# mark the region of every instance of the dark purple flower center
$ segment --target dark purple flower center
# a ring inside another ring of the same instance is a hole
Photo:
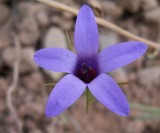
[[[96,70],[91,66],[88,66],[84,63],[82,63],[82,65],[80,69],[78,71],[78,77],[83,81],[87,83],[91,82],[96,76],[97,74]]]

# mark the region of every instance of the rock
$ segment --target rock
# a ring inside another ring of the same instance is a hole
[[[111,75],[116,82],[119,83],[124,82],[128,82],[128,77],[125,71],[123,71],[125,70],[121,68],[116,70],[115,69],[112,73],[111,71]]]
[[[34,63],[33,56],[35,51],[31,48],[24,48],[21,50],[21,54],[20,69],[20,73],[23,73],[30,72],[38,70],[38,66]]]
[[[61,16],[60,18],[60,16],[56,14],[52,16],[51,19],[51,23],[55,24],[53,25],[58,25],[59,26],[61,22],[62,21],[63,21]]]
[[[42,118],[40,116],[44,115],[44,105],[42,103],[38,102],[36,102],[36,101],[32,99],[32,102],[31,100],[29,101],[30,100],[25,101],[25,105],[23,102],[22,107],[21,105],[18,111],[19,116],[23,117],[27,115],[28,116],[32,116],[34,119],[39,120]]]
[[[65,20],[61,20],[61,23],[60,21],[59,25],[65,32],[67,30],[68,31],[72,29],[74,25],[73,21],[70,19],[63,19]]]
[[[35,123],[30,119],[26,119],[25,122],[25,126],[31,130],[34,130],[36,127],[36,123]]]
[[[141,6],[141,4],[142,0],[117,0],[117,5],[121,6],[122,8],[131,12],[134,13],[138,12]]]
[[[99,37],[100,44],[100,48],[101,50],[113,44],[116,44],[118,41],[118,35],[116,33],[112,32],[100,32]]]
[[[34,128],[32,131],[31,129],[29,133],[43,133],[43,131],[42,131],[38,128]]]
[[[33,102],[27,106],[29,107],[27,108],[31,108],[31,113],[32,115],[37,114],[35,117],[37,119],[41,119],[37,117],[44,115],[44,105],[40,102]]]
[[[38,92],[40,88],[40,86],[41,88],[44,83],[44,80],[42,74],[39,72],[34,72],[29,75],[22,77],[21,80],[24,87],[33,92]]]
[[[2,60],[4,63],[5,64],[10,67],[12,68],[13,67],[13,63],[15,60],[15,49],[13,47],[9,47],[5,49],[2,53]],[[12,53],[12,54],[11,55],[11,53]]]
[[[38,26],[42,27],[40,28],[47,27],[50,23],[50,18],[49,16],[51,8],[50,8],[44,4],[29,2],[21,2],[18,7],[18,9],[22,17],[22,19],[34,19],[38,25]]]
[[[21,48],[20,58],[20,62],[19,69],[20,73],[24,73],[33,71],[38,69],[38,66],[34,63],[33,58],[34,50],[31,48],[23,48],[22,50]],[[16,58],[16,55],[14,47],[9,47],[3,51],[2,55],[2,59],[5,64],[10,67],[13,68],[14,62]]]
[[[24,102],[24,97],[25,97],[26,93],[26,88],[19,87],[18,90],[17,94],[20,100],[21,98],[22,100],[23,98],[23,100],[19,101],[20,103],[20,104]],[[19,102],[17,102],[17,103],[18,103]]]
[[[8,83],[6,79],[2,78],[0,78],[0,92],[1,90],[0,96],[1,98],[5,98],[6,96],[8,85]]]
[[[74,17],[74,15],[68,12],[61,12],[64,14],[62,14],[64,18],[69,19],[73,19]]]
[[[158,66],[154,66],[154,67],[147,68],[140,70],[138,74],[138,78],[137,81],[142,85],[147,88],[148,88],[152,89],[154,85],[155,86],[160,86],[160,81],[159,83],[160,79],[160,68]]]
[[[134,28],[137,26],[133,19],[134,18],[130,18],[124,21],[126,22],[122,23],[121,22],[121,26],[126,30],[127,30],[136,35],[138,35],[139,29],[138,28]]]
[[[137,25],[138,33],[139,35],[145,38],[150,38],[151,37],[152,38],[150,34],[147,34],[152,32],[152,29],[148,28],[148,25],[143,24],[145,23],[141,23]],[[154,30],[154,29],[153,28],[153,30]]]
[[[57,25],[63,29],[64,30],[71,30],[72,26],[73,28],[74,22],[73,24],[73,19],[69,18],[71,17],[73,17],[68,15],[67,17],[67,14],[63,14],[63,16],[61,17],[58,15],[53,15],[51,18],[51,23],[52,21],[53,25]]]
[[[29,19],[23,19],[25,20],[21,23],[20,30],[20,37],[19,35],[20,39],[20,42],[24,45],[30,45],[34,46],[39,38],[40,36],[40,32],[37,24],[35,20],[31,18],[27,18]]]
[[[65,73],[57,72],[56,72],[44,70],[44,72],[48,75],[53,79],[53,83],[57,83],[62,77],[64,74]]]
[[[48,13],[42,10],[40,10],[40,11],[36,13],[35,17],[37,21],[37,22],[39,25],[39,26],[43,28],[43,27],[47,27],[50,23],[49,15],[47,14]]]
[[[145,123],[144,122],[140,120],[137,120],[133,122],[132,121],[127,123],[127,124],[126,132],[130,133],[128,132],[133,133],[143,133],[143,131],[145,128]],[[136,120],[136,115],[138,118],[139,113],[136,109],[136,111],[134,110],[130,113],[132,113],[136,113],[135,118]],[[133,116],[134,118],[134,115],[132,114]]]
[[[47,125],[46,129],[47,133],[51,133],[55,132],[55,126],[51,125]]]
[[[68,47],[67,44],[66,38],[64,33],[61,29],[54,27],[50,27],[52,28],[49,28],[48,32],[47,30],[45,37],[44,35],[43,43],[44,47],[48,47],[46,48],[51,47],[56,47],[67,48]]]
[[[160,8],[155,8],[155,9],[147,11],[146,13],[145,11],[143,15],[146,20],[154,23],[160,23],[160,16],[159,18],[160,14]]]
[[[0,4],[0,25],[4,23],[5,23],[5,21],[9,18],[10,14],[10,10],[9,9],[6,5],[2,4]]]
[[[48,26],[49,26],[50,22],[49,12],[51,8],[49,8],[43,4],[39,4],[32,2],[21,2],[18,7],[18,11],[19,11],[21,17],[21,21],[22,21],[19,27],[20,33],[20,40],[23,45],[30,45],[34,46],[38,40],[40,36],[42,30]]]
[[[158,3],[157,0],[142,0],[142,6],[143,10],[147,11],[150,10],[154,9],[158,7]]]
[[[0,32],[0,51],[12,44],[11,34],[6,31],[2,32]]]
[[[19,2],[18,9],[18,10],[22,18],[22,19],[27,18],[35,17],[38,12],[43,11],[45,12],[48,11],[49,7],[45,5],[40,3],[28,2],[21,2],[20,4]]]
[[[0,105],[0,111],[3,116],[3,113],[1,112],[5,112],[7,107],[6,108],[7,104],[6,106],[6,101],[1,99],[3,98],[1,97],[0,103],[1,107]],[[4,97],[4,99],[5,99],[5,98]]]
[[[105,14],[106,13],[108,15],[110,15],[117,18],[121,16],[123,12],[121,7],[116,4],[116,3],[112,1],[107,1],[105,0],[101,2],[102,8]]]
[[[3,24],[0,28],[0,51],[3,50],[13,43],[13,35],[12,34],[14,29],[13,26],[12,19],[7,19],[9,20],[4,23],[6,24]]]

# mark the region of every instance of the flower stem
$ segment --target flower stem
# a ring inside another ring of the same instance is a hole
[[[57,84],[55,83],[45,83],[47,84],[43,84],[43,86],[55,86]]]
[[[87,115],[89,111],[89,90],[90,89],[86,88],[86,111]]]
[[[132,103],[130,104],[132,109],[136,109],[141,110],[147,112],[156,113],[160,115],[160,108],[159,107],[155,107],[148,105],[140,104],[136,103]]]
[[[74,51],[74,49],[70,39],[68,33],[67,29],[66,31],[66,36],[68,41],[69,49],[72,51]]]
[[[87,87],[86,90],[86,112],[88,115],[89,111],[89,105],[93,103],[94,103],[95,99],[93,95],[91,93]]]
[[[129,84],[129,82],[118,82],[118,85],[124,85]]]
[[[143,113],[135,116],[134,115],[130,117],[133,119],[136,120],[156,120],[160,118],[160,114],[148,113]]]

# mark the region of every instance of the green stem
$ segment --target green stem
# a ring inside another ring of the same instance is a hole
[[[71,43],[71,41],[68,34],[68,31],[66,29],[66,36],[68,41],[69,49],[72,51],[74,51],[73,47]]]
[[[129,82],[118,82],[118,85],[124,85],[129,84]]]
[[[43,84],[43,86],[55,86],[57,84],[55,83],[45,83],[47,84]]]
[[[143,113],[135,116],[131,116],[132,119],[137,120],[152,120],[159,119],[160,117],[160,115],[159,114],[147,113]]]
[[[86,88],[86,111],[87,115],[89,111],[89,90],[90,89]]]
[[[135,103],[132,103],[130,104],[132,109],[136,109],[149,112],[154,113],[159,113],[160,115],[160,108],[159,107],[155,107],[148,105],[139,104]]]

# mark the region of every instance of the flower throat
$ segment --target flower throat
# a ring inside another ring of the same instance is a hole
[[[80,69],[78,71],[78,77],[83,81],[86,83],[88,83],[92,81],[96,76],[97,75],[96,71],[93,67],[89,66],[88,66],[84,63],[82,63],[82,65]]]

